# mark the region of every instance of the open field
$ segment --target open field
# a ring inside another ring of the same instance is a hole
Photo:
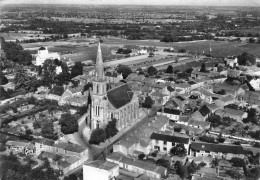
[[[0,37],[2,37],[7,41],[13,41],[17,39],[20,40],[38,39],[44,39],[45,37],[49,37],[54,34],[40,34],[36,33],[38,34],[28,33],[0,33]]]
[[[246,35],[249,33],[253,34],[254,35],[258,33],[260,34],[260,26],[256,26],[254,27],[253,27],[249,29],[243,29],[237,30],[240,32]]]
[[[184,42],[180,42],[168,43],[160,42],[157,40],[133,40],[117,39],[113,39],[109,38],[111,39],[104,39],[104,44],[105,44],[113,46],[133,45],[151,46],[172,47],[178,50],[179,49],[186,49],[186,50],[202,54],[203,52],[209,54],[210,52],[210,41],[202,41]],[[260,44],[249,44],[233,42],[217,41],[211,41],[212,52],[211,52],[213,56],[224,57],[230,56],[233,55],[238,55],[245,51],[247,51],[257,56],[260,56],[260,50],[259,52]]]

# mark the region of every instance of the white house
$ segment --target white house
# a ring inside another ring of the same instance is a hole
[[[35,61],[33,62],[36,66],[40,66],[43,65],[46,59],[52,59],[52,60],[56,59],[60,60],[60,55],[57,53],[49,53],[48,49],[46,48],[48,47],[41,47],[40,49],[39,47],[37,54],[31,55],[34,57]]]
[[[133,159],[121,154],[122,153],[112,153],[111,155],[107,156],[107,161],[112,162],[118,164],[120,168],[126,171],[131,172],[132,172],[139,175],[144,174],[146,174],[150,179],[155,180],[159,180],[165,177],[167,172],[167,169],[161,166],[159,166],[152,164],[148,162],[140,161],[142,160]]]
[[[162,108],[158,110],[157,115],[162,115],[168,117],[170,120],[177,121],[175,122],[179,121],[180,115],[181,115],[181,111],[180,110],[168,108],[162,107]]]
[[[151,138],[152,141],[151,142],[152,146],[154,149],[164,153],[169,153],[172,147],[174,147],[178,144],[184,144],[184,146],[188,153],[188,151],[190,142],[190,138],[187,136],[181,136],[166,134],[161,132],[159,133],[153,133],[150,138]]]
[[[83,167],[83,180],[94,180],[92,179],[101,180],[112,180],[113,178],[115,179],[119,174],[119,165],[115,163],[108,161],[103,161],[97,160],[99,161],[93,161],[87,164],[84,164]]]
[[[235,145],[219,144],[210,143],[200,142],[192,142],[190,148],[190,156],[198,157],[199,156],[208,156],[213,157],[230,159],[233,157],[237,157],[244,158],[245,151],[244,150],[242,146]]]
[[[56,74],[58,74],[62,73],[62,69],[61,66],[57,66],[56,69]]]
[[[253,79],[249,82],[252,87],[257,91],[259,91],[260,89],[260,79]]]

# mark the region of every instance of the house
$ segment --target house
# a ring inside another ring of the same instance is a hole
[[[245,90],[239,86],[237,85],[231,85],[227,83],[223,82],[225,83],[218,84],[214,84],[213,88],[213,92],[216,93],[223,91],[226,93],[224,94],[229,94],[234,96],[235,97],[239,97],[237,96],[241,95],[245,93]]]
[[[84,164],[83,167],[83,180],[91,180],[95,179],[100,180],[106,180],[115,179],[119,174],[119,165],[113,162],[109,161],[108,161],[96,160],[98,161],[93,161],[89,163]]]
[[[223,96],[218,99],[214,100],[214,102],[219,108],[223,108],[225,106],[229,104],[231,104],[235,102],[235,98],[231,95],[226,95],[228,96]]]
[[[153,133],[150,138],[152,140],[151,143],[154,150],[157,150],[164,153],[169,153],[171,149],[172,148],[176,146],[178,144],[184,144],[184,146],[188,153],[188,151],[190,143],[190,137],[186,136],[182,136],[173,134],[169,134],[162,132],[158,132],[160,133]]]
[[[215,114],[220,116],[221,117],[229,117],[237,121],[238,122],[242,122],[242,120],[248,116],[247,112],[245,112],[243,111],[230,108],[226,108],[224,109],[220,109],[216,110]]]
[[[208,116],[209,116],[211,112],[209,108],[205,105],[200,108],[200,109],[193,113],[191,119],[199,121],[205,121]]]
[[[107,81],[107,83],[116,83],[121,82],[119,81],[123,79],[123,78],[122,74],[118,74],[117,72],[111,72],[109,71],[105,73],[105,78]]]
[[[18,153],[24,153],[25,155],[32,154],[36,151],[35,150],[34,144],[32,144],[29,142],[13,141],[7,141],[5,144],[7,148]]]
[[[190,149],[190,156],[198,157],[199,156],[208,156],[220,158],[224,158],[228,160],[229,160],[233,157],[245,158],[244,157],[245,152],[242,146],[226,144],[217,144],[201,142],[191,142]]]
[[[168,108],[163,107],[157,111],[157,115],[162,115],[167,117],[171,120],[175,121],[179,121],[180,115],[181,115],[181,111],[180,110]]]
[[[59,169],[62,168],[63,173],[66,174],[79,167],[80,166],[82,166],[84,162],[88,160],[88,148],[85,148],[76,144],[55,141],[43,138],[44,139],[36,139],[35,143],[35,147],[36,155],[38,155],[42,153],[43,152],[47,152],[56,154],[62,156],[63,158],[61,159]]]
[[[56,59],[60,60],[60,55],[57,53],[50,53],[47,48],[48,47],[40,47],[37,52],[37,54],[34,54],[32,55],[34,59],[33,63],[37,66],[42,66],[44,63],[46,59],[52,59],[52,60]]]
[[[228,66],[233,68],[237,66],[238,66],[238,59],[234,57],[227,57],[229,58],[225,58],[226,64]]]
[[[259,91],[260,89],[260,79],[256,78],[258,79],[253,79],[249,82],[252,87],[257,91]]]
[[[191,78],[196,79],[200,79],[209,77],[210,73],[208,72],[201,72],[196,70],[193,70],[192,74],[191,72]]]
[[[182,96],[175,96],[173,99],[173,101],[177,104],[178,104],[179,109],[183,111],[184,111],[184,108],[187,103],[187,100]]]
[[[150,96],[154,102],[155,105],[163,105],[168,101],[170,97],[168,95],[164,94],[160,93],[162,92],[154,91],[156,92],[152,92],[150,95]]]
[[[51,88],[49,92],[46,97],[46,98],[51,100],[55,100],[59,102],[65,90],[63,86],[53,86],[53,88]]]
[[[191,90],[191,85],[187,83],[178,83],[180,84],[175,84],[171,85],[175,88],[177,94],[182,95],[186,94],[190,94]]]
[[[167,172],[167,169],[161,166],[159,166],[152,164],[151,163],[135,159],[130,158],[120,153],[112,153],[112,154],[106,157],[106,160],[110,162],[112,162],[118,164],[120,168],[126,171],[134,173],[138,175],[145,174],[151,179],[154,180],[159,180],[165,177]]]
[[[115,144],[113,146],[113,152],[119,152],[124,154],[134,156],[135,152],[140,152],[145,154],[149,154],[152,150],[151,141],[150,137],[152,133],[159,131],[165,131],[169,123],[168,117],[162,116],[157,115],[149,119],[149,121],[139,127],[133,132],[123,139],[119,141]]]
[[[242,96],[244,101],[245,101],[251,104],[260,105],[260,93],[258,92],[250,91],[246,90],[244,95]]]
[[[204,130],[205,130],[210,128],[210,124],[212,123],[206,121],[194,120],[193,117],[188,121],[188,126],[199,129]]]

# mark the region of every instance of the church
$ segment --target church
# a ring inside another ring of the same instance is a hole
[[[103,128],[107,125],[108,121],[112,120],[113,118],[117,119],[117,129],[120,130],[134,123],[138,120],[139,116],[139,101],[137,96],[130,88],[128,84],[124,84],[108,91],[107,85],[107,81],[105,76],[104,67],[101,50],[100,44],[99,42],[96,61],[95,76],[93,80],[93,90],[91,94],[91,117],[90,128],[92,129]]]

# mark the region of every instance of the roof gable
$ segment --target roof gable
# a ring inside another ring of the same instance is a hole
[[[210,113],[211,112],[209,108],[205,105],[199,109],[199,111],[203,117],[204,117]]]

